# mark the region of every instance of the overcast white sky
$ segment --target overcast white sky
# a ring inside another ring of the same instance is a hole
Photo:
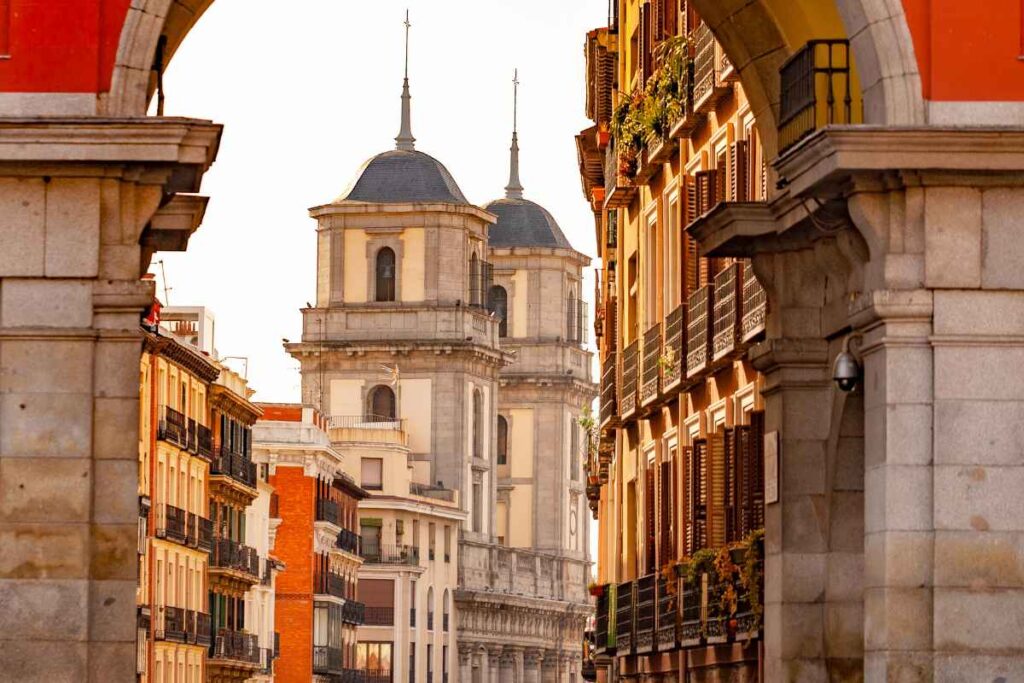
[[[271,0],[216,0],[183,43],[165,77],[166,115],[208,118],[226,125],[217,161],[205,177],[202,193],[212,197],[202,228],[192,237],[187,254],[161,253],[153,261],[164,259],[172,305],[207,305],[217,315],[217,350],[223,355],[249,357],[249,379],[258,400],[299,400],[298,367],[281,348],[281,338],[300,339],[300,307],[315,297],[315,224],[306,209],[337,197],[366,158],[393,147],[399,124],[404,10],[408,5],[412,21],[410,74],[416,147],[442,160],[470,200],[480,204],[502,195],[508,176],[513,69],[518,67],[521,84],[519,110],[522,179],[527,197],[549,208],[576,249],[594,254],[593,218],[580,189],[573,135],[585,127],[583,43],[586,31],[606,22],[606,0],[374,0],[370,3],[339,0],[290,0],[287,11]]]

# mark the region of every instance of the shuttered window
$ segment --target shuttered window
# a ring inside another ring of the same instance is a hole
[[[686,500],[687,516],[685,528],[685,550],[687,555],[693,555],[696,551],[707,547],[708,480],[707,461],[708,446],[706,440],[698,439],[686,451],[687,474],[686,479]]]
[[[675,527],[673,515],[674,505],[674,460],[671,459],[667,462],[661,462],[659,472],[659,525],[660,553],[659,563],[662,567],[675,558],[674,545],[674,531]]]
[[[748,201],[751,197],[748,191],[748,142],[744,140],[739,140],[730,145],[730,166],[729,170],[730,184],[729,197],[731,201],[740,202]]]
[[[646,542],[646,568],[648,573],[655,570],[656,527],[655,522],[656,507],[655,502],[655,469],[653,464],[649,464],[645,473],[645,520]]]
[[[707,456],[708,486],[710,494],[708,502],[709,530],[709,540],[714,548],[725,544],[725,429],[709,435],[707,440],[708,450]]]

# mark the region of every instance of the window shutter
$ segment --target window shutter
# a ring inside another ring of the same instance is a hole
[[[707,440],[707,461],[706,470],[707,488],[709,492],[706,515],[709,519],[709,540],[714,548],[726,544],[725,530],[725,430],[710,434]]]
[[[684,212],[684,223],[687,227],[694,222],[699,215],[699,182],[697,176],[683,176],[685,203]]]
[[[748,142],[744,140],[734,142],[730,147],[730,200],[737,202],[748,201],[747,156]]]
[[[640,8],[640,21],[639,23],[640,35],[639,47],[640,51],[640,87],[643,88],[651,74],[652,41],[651,37],[652,27],[651,6],[649,2],[644,2]]]
[[[663,462],[660,466],[659,492],[660,496],[659,506],[660,518],[660,554],[659,563],[662,567],[674,559],[674,541],[672,518],[673,505],[672,496],[672,462]]]
[[[742,528],[741,511],[742,505],[741,500],[743,496],[740,483],[742,479],[742,453],[740,445],[741,432],[747,428],[741,426],[726,430],[725,441],[724,486],[725,494],[725,534],[727,543],[733,543],[741,539],[743,535]]]
[[[707,465],[707,442],[703,440],[696,440],[691,448],[686,449],[687,470],[686,495],[687,518],[685,528],[685,536],[686,554],[691,556],[697,551],[707,546],[707,512],[708,490]]]
[[[646,468],[645,479],[645,507],[646,549],[647,561],[646,566],[648,573],[653,572],[655,568],[656,519],[655,482],[655,468],[652,464]]]
[[[749,494],[752,509],[750,525],[750,531],[763,528],[765,523],[764,496],[765,481],[764,470],[764,438],[765,434],[764,411],[751,412],[749,459]]]
[[[665,37],[669,38],[677,35],[679,22],[679,10],[680,0],[664,0],[666,5],[665,14]]]

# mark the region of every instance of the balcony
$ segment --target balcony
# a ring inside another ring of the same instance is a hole
[[[693,94],[694,110],[699,113],[710,113],[722,98],[731,91],[731,85],[722,79],[722,59],[723,53],[716,41],[709,27],[702,22],[695,32],[693,39],[695,43],[696,54],[694,61],[694,83]]]
[[[656,648],[656,632],[655,634],[657,604],[656,597],[656,574],[650,574],[637,580],[636,585],[635,610],[635,632],[634,639],[636,652],[640,654],[653,652]]]
[[[314,674],[325,675],[341,675],[343,668],[343,651],[339,648],[323,646],[313,646],[313,670]]]
[[[411,482],[409,486],[409,491],[411,495],[434,499],[451,503],[455,501],[455,492],[454,490],[432,485]]]
[[[403,446],[407,445],[407,437],[404,420],[385,416],[367,415],[350,416],[340,415],[329,418],[330,437],[332,442],[344,442],[367,443]]]
[[[197,443],[196,454],[210,461],[214,453],[213,444],[212,432],[210,428],[200,424],[197,427]]]
[[[640,393],[640,400],[641,406],[647,406],[658,399],[660,391],[662,344],[662,327],[660,323],[655,323],[643,334],[643,357]]]
[[[413,546],[403,545],[381,545],[373,543],[367,543],[364,538],[362,555],[366,564],[401,565],[415,566],[419,564],[419,549]]]
[[[706,370],[710,364],[712,336],[712,327],[710,319],[712,300],[711,286],[707,285],[697,290],[689,297],[688,308],[690,318],[687,325],[687,356],[686,365],[688,378],[698,375]]]
[[[600,592],[596,598],[595,641],[594,652],[597,655],[616,653],[616,619],[615,584],[607,584],[600,587]]]
[[[600,426],[602,430],[610,428],[617,427],[619,423],[617,395],[617,384],[616,380],[617,374],[617,354],[613,351],[606,355],[601,375],[600,396]]]
[[[198,451],[198,438],[197,431],[198,423],[193,419],[188,417],[187,424],[187,450],[196,455]]]
[[[635,582],[630,581],[618,584],[616,591],[615,620],[616,654],[620,656],[634,654],[635,650],[634,629],[635,625],[634,614]]]
[[[351,600],[347,600],[342,611],[342,621],[349,624],[360,625],[367,623],[370,610],[375,608],[367,608],[364,603]]]
[[[745,343],[749,343],[765,331],[767,308],[767,296],[765,291],[758,281],[752,265],[748,262],[745,266],[743,272],[741,341]]]
[[[224,444],[220,444],[215,450],[214,455],[211,461],[210,472],[212,477],[222,476],[251,489],[255,489],[257,484],[257,473],[256,464],[252,462],[250,457]]]
[[[329,499],[321,498],[316,498],[316,504],[315,519],[319,522],[326,522],[341,527],[340,516],[340,507],[338,502]]]
[[[621,162],[613,139],[605,151],[605,167],[604,171],[605,191],[604,209],[611,209],[623,208],[629,205],[638,190],[631,177],[635,169],[631,171],[625,162]]]
[[[739,324],[741,320],[740,304],[742,299],[742,263],[736,261],[715,276],[713,335],[713,350],[712,361],[717,361],[728,357],[739,349]]]
[[[359,555],[360,541],[360,536],[352,531],[343,528],[339,533],[335,543],[336,548],[354,555]]]
[[[376,669],[372,670],[368,669],[362,673],[361,683],[393,683],[392,672],[389,670],[382,670]]]
[[[188,536],[187,543],[189,547],[196,548],[209,552],[212,548],[213,534],[213,530],[212,521],[202,517],[194,513],[188,513],[187,522],[187,530]]]
[[[678,644],[679,610],[681,581],[675,576],[667,577],[659,574],[657,589],[657,625],[655,645],[658,651],[663,652],[675,649]]]
[[[172,642],[183,643],[187,642],[186,609],[177,607],[158,605],[155,609],[155,614],[153,619],[154,639]]]
[[[828,125],[854,123],[850,77],[850,64],[849,43],[845,40],[812,40],[787,60],[780,69],[781,95],[778,140],[780,156],[814,131]]]
[[[228,538],[215,538],[213,544],[209,567],[212,574],[216,569],[231,572],[250,584],[256,584],[260,579],[260,559],[255,548],[250,547]]]
[[[619,400],[621,419],[625,421],[635,416],[637,411],[638,367],[639,341],[635,340],[623,350],[622,365],[622,390]]]
[[[156,532],[157,537],[173,541],[185,546],[188,538],[187,525],[187,519],[188,515],[183,509],[170,505],[164,505],[161,517],[158,521]]]
[[[209,646],[212,642],[212,620],[211,615],[196,611],[186,611],[186,629],[188,642],[204,646]]]
[[[260,664],[260,648],[256,635],[244,632],[227,629],[218,629],[213,648],[210,655],[210,665],[214,666],[223,663],[241,664],[247,668],[257,669]]]
[[[185,415],[168,406],[161,406],[158,411],[159,415],[157,435],[159,439],[182,448],[188,448],[188,435]]]
[[[393,626],[395,622],[394,619],[394,607],[366,607],[365,612],[365,619],[364,624],[367,626]],[[415,626],[414,622],[411,626]]]
[[[346,596],[346,588],[344,576],[333,572],[316,570],[314,577],[314,593],[321,595],[329,595],[335,597],[344,599]]]
[[[686,320],[687,304],[683,303],[676,307],[665,319],[665,338],[663,354],[664,361],[662,369],[662,378],[663,392],[667,393],[679,387],[685,375],[686,341]]]

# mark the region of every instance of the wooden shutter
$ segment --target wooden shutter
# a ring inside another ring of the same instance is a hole
[[[726,544],[725,528],[725,429],[709,435],[707,442],[707,487],[709,491],[707,507],[708,524],[709,530],[708,537],[713,548]]]
[[[727,543],[733,543],[741,539],[743,535],[743,527],[741,511],[742,503],[741,482],[742,478],[742,453],[740,443],[740,434],[745,427],[738,427],[727,429],[725,436],[725,464],[724,468],[725,516],[725,534]]]
[[[660,554],[659,563],[662,567],[674,558],[674,541],[672,512],[673,508],[672,483],[672,462],[661,462],[659,476],[659,506],[660,522],[659,526],[660,542]]]
[[[651,0],[650,4],[651,20],[651,43],[652,47],[665,38],[665,20],[666,0]]]
[[[725,149],[717,158],[714,180],[714,195],[709,205],[705,208],[705,212],[708,211],[720,202],[729,199],[727,194],[729,187],[728,164],[729,150]]]
[[[656,519],[655,482],[655,467],[651,463],[647,468],[645,474],[645,518],[646,540],[646,553],[647,559],[646,568],[649,573],[655,570],[656,527],[655,523]]]
[[[765,434],[764,411],[751,412],[750,447],[748,451],[748,464],[750,475],[748,482],[749,492],[751,503],[750,531],[763,528],[765,523],[764,496],[765,483],[764,466],[764,438]]]
[[[691,448],[686,448],[687,471],[686,490],[687,516],[685,528],[685,534],[686,554],[691,556],[698,550],[707,547],[707,513],[708,491],[707,460],[707,442],[703,440],[696,440]]]
[[[740,140],[733,143],[730,147],[730,192],[729,196],[731,201],[740,202],[748,201],[748,158],[747,154],[748,142],[744,140]]]
[[[640,7],[638,28],[639,32],[638,48],[639,54],[640,86],[642,89],[646,84],[647,80],[651,74],[651,60],[652,44],[651,35],[652,27],[651,6],[649,2],[644,2]]]
[[[676,36],[679,31],[679,12],[680,0],[665,0],[666,5],[665,20],[665,38]]]

